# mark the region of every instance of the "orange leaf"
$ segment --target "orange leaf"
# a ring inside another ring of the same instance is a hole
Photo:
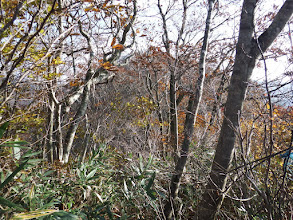
[[[111,47],[114,49],[120,50],[124,49],[124,46],[120,44],[118,44],[114,46]]]
[[[88,7],[83,10],[86,12],[87,12],[91,10],[92,8],[93,7]]]
[[[111,43],[111,47],[113,47],[116,42],[116,37],[114,37]]]

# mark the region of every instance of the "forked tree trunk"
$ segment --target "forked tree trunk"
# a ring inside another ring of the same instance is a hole
[[[202,199],[199,205],[194,219],[205,220],[211,220],[215,219],[217,213],[220,208],[226,192],[226,184],[229,173],[229,169],[234,153],[235,142],[236,136],[235,132],[238,128],[239,117],[241,113],[243,102],[245,98],[248,82],[256,63],[260,56],[272,43],[281,31],[291,16],[293,11],[293,0],[287,0],[277,14],[268,29],[261,34],[256,40],[253,36],[254,34],[254,13],[257,2],[257,0],[244,0],[241,16],[240,29],[236,51],[235,62],[230,84],[224,113],[224,117],[213,163],[207,186]]]
[[[188,156],[189,151],[189,147],[193,136],[194,126],[195,121],[199,106],[202,95],[203,86],[205,78],[205,62],[208,45],[208,41],[210,29],[211,17],[214,5],[214,0],[209,0],[209,5],[204,36],[203,43],[201,50],[200,58],[199,63],[199,75],[195,89],[194,94],[190,95],[187,110],[184,128],[184,140],[182,144],[180,152],[180,156],[176,162],[175,172],[171,179],[170,188],[170,193],[169,198],[165,205],[164,210],[164,214],[167,219],[172,219],[172,214],[176,216],[177,214],[176,205],[174,202],[178,194],[179,187],[184,168],[186,164]]]

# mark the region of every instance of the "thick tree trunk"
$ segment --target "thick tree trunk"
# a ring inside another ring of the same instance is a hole
[[[190,95],[187,110],[184,128],[184,140],[181,147],[180,156],[176,162],[175,173],[171,178],[169,199],[166,203],[164,210],[164,214],[167,219],[172,219],[172,212],[176,216],[177,214],[176,205],[174,202],[178,194],[179,187],[184,168],[186,164],[188,156],[189,151],[189,147],[191,143],[193,135],[194,128],[194,124],[196,120],[196,117],[202,95],[203,86],[205,78],[205,62],[208,45],[208,41],[210,29],[211,17],[214,5],[214,0],[209,1],[208,15],[207,15],[205,32],[203,41],[203,45],[201,49],[199,64],[199,77],[195,86],[195,90],[194,94]]]
[[[247,88],[247,83],[250,76],[261,53],[267,49],[271,44],[283,28],[291,16],[293,11],[293,0],[287,0],[276,16],[274,20],[267,30],[257,39],[253,39],[254,29],[254,11],[256,6],[257,0],[244,0],[243,4],[238,41],[236,48],[236,54],[233,72],[228,92],[228,96],[225,108],[224,117],[213,163],[210,175],[206,189],[195,216],[194,219],[200,219],[210,220],[214,219],[221,205],[227,190],[226,188],[226,184],[229,174],[229,168],[233,158],[236,135],[235,131],[236,131],[239,125],[239,117],[241,113],[243,101],[244,101]]]

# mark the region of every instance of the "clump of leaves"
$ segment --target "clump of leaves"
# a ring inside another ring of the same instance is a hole
[[[156,172],[153,157],[149,156],[146,161],[140,156],[137,160],[127,158],[115,148],[102,144],[94,150],[84,163],[73,161],[67,164],[56,163],[50,164],[38,158],[39,152],[35,152],[29,151],[25,153],[18,159],[14,157],[10,157],[13,161],[16,167],[11,171],[7,170],[1,170],[1,182],[0,189],[5,189],[5,197],[0,197],[0,206],[6,208],[1,211],[7,218],[12,216],[12,219],[61,219],[135,219],[147,216],[156,216],[159,209],[157,202],[159,196],[155,186]],[[7,142],[0,146],[11,147],[26,147],[24,142]],[[5,124],[0,129],[0,134],[3,135],[7,125]]]

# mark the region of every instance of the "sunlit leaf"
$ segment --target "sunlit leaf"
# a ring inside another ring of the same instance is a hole
[[[51,209],[49,210],[40,210],[27,212],[14,214],[12,218],[10,219],[13,220],[26,220],[30,219],[37,218],[50,215],[53,213],[58,212],[58,210],[55,210]]]

